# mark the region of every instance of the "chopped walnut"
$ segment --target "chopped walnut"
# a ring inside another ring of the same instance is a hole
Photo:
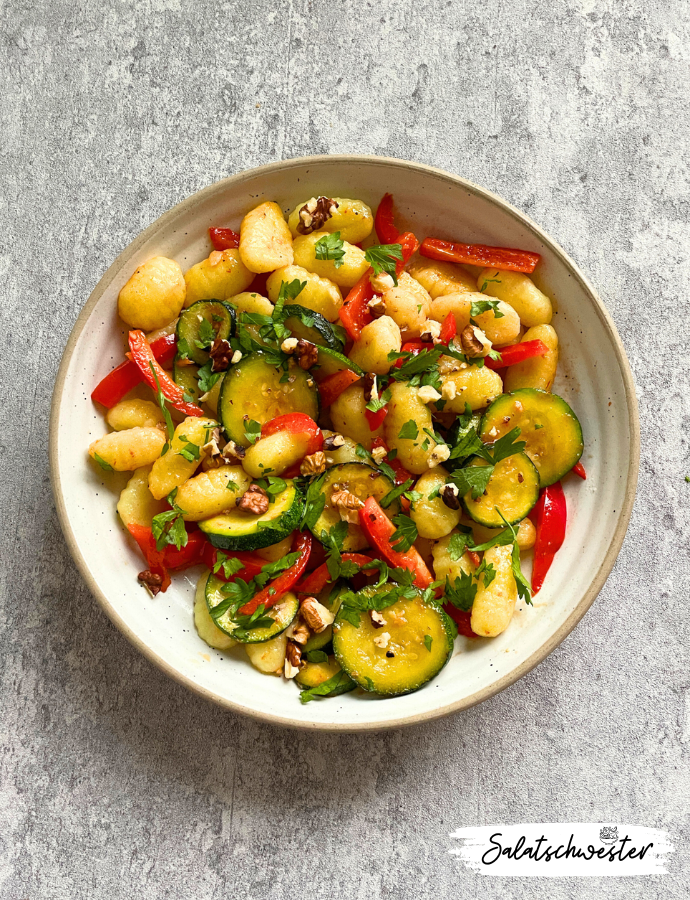
[[[390,632],[383,632],[383,633],[373,638],[373,641],[375,645],[382,649],[386,649],[387,648],[391,638]]]
[[[443,383],[441,395],[443,399],[448,400],[452,400],[456,397],[457,389],[455,383],[449,380]]]
[[[368,309],[372,316],[376,319],[380,318],[386,314],[385,304],[381,296],[376,296],[370,300],[367,305]]]
[[[348,522],[350,524],[358,524],[359,521],[358,510],[364,507],[364,502],[354,494],[346,490],[335,490],[331,494],[330,503],[338,509],[341,520]]]
[[[240,362],[243,356],[243,354],[240,350],[236,350],[233,354],[231,360],[231,364],[235,365]]]
[[[138,578],[139,582],[146,586],[152,596],[156,596],[161,590],[163,579],[161,575],[154,573],[147,569],[138,574]]]
[[[365,401],[370,402],[374,396],[378,399],[377,382],[376,374],[370,373],[366,373],[362,382]]]
[[[455,484],[448,484],[440,491],[440,495],[443,502],[449,509],[458,510],[460,507],[459,491]]]
[[[377,629],[384,627],[386,623],[385,619],[381,613],[375,610],[370,610],[370,619],[373,627]]]
[[[318,230],[322,228],[326,221],[334,215],[339,205],[335,200],[322,196],[318,198],[311,198],[299,211],[299,221],[296,229],[299,234],[306,235]]]
[[[286,635],[288,639],[302,646],[306,644],[311,634],[309,627],[299,614],[287,631]]]
[[[281,349],[284,353],[288,354],[292,354],[296,350],[298,343],[298,338],[291,337],[284,340],[281,345]]]
[[[381,271],[380,273],[371,275],[369,280],[372,288],[378,294],[383,294],[387,291],[392,289],[395,285],[395,281],[390,274]]]
[[[317,475],[323,473],[326,467],[326,456],[322,451],[318,451],[313,454],[305,456],[300,467],[300,474],[304,476]]]
[[[421,341],[432,341],[437,344],[440,340],[440,336],[441,324],[434,320],[428,318],[421,327]]]
[[[237,504],[237,508],[255,515],[263,515],[268,511],[269,505],[269,497],[266,491],[258,485],[252,483]]]
[[[288,338],[281,345],[282,350],[289,355],[293,355],[297,358],[299,366],[306,370],[317,364],[318,358],[318,347],[311,342],[302,339]]]
[[[233,441],[228,441],[222,451],[222,458],[228,463],[238,465],[242,463],[246,453],[245,449]]]
[[[216,336],[210,351],[210,355],[212,362],[212,372],[218,372],[227,370],[231,362],[233,355],[233,351],[229,342]]]
[[[294,678],[299,672],[299,667],[293,665],[290,661],[287,655],[284,664],[284,674],[285,678],[289,680]]]
[[[450,449],[448,445],[444,444],[437,444],[429,456],[427,462],[429,468],[433,468],[446,460],[450,457]]]
[[[517,476],[517,479],[519,483],[523,483],[524,481],[524,477],[522,473],[520,471]]]
[[[314,597],[308,597],[301,601],[300,611],[302,616],[310,629],[316,633],[320,633],[333,623],[335,617],[333,613],[324,606]]]
[[[387,451],[385,447],[380,446],[375,448],[371,452],[372,457],[378,466],[387,456]]]
[[[301,646],[293,641],[287,640],[286,656],[292,666],[299,669],[302,662],[302,650]]]
[[[323,450],[329,452],[344,446],[345,442],[345,438],[341,434],[335,433],[325,437],[323,445]]]
[[[461,331],[460,338],[462,349],[466,356],[475,358],[487,355],[487,354],[492,347],[492,343],[481,329],[473,325],[468,325]]]
[[[431,386],[430,385],[426,385],[419,388],[417,393],[420,400],[426,404],[441,399],[442,395]]]
[[[221,442],[220,428],[216,427],[211,432],[207,441],[200,449],[212,457],[220,455],[221,453],[220,440]]]

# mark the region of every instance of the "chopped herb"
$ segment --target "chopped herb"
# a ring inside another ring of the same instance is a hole
[[[493,464],[486,466],[470,466],[456,471],[450,476],[450,480],[455,484],[461,497],[471,491],[472,498],[476,500],[484,493],[490,480],[494,470]]]
[[[366,404],[366,408],[372,412],[376,412],[383,408],[391,400],[391,391],[387,389],[383,391],[380,397],[377,397],[375,392],[372,393],[372,399]]]
[[[535,424],[534,429],[535,430],[539,430],[543,428],[544,427],[543,424]]]
[[[195,341],[195,345],[200,349],[206,349],[212,345],[216,337],[217,333],[210,322],[207,319],[203,318],[199,325],[199,339]]]
[[[397,286],[396,262],[403,259],[401,244],[391,244],[389,245],[376,245],[369,248],[365,251],[365,258],[374,271],[375,276],[379,274],[383,271],[391,276]]]
[[[399,514],[391,519],[398,528],[391,537],[391,546],[398,552],[407,552],[418,537],[418,531],[415,522],[409,517],[403,514]]]
[[[315,256],[317,260],[332,260],[336,269],[340,268],[344,263],[345,252],[344,249],[344,244],[340,236],[340,231],[335,233],[327,234],[320,238],[314,246],[315,252]]]
[[[105,471],[114,471],[113,467],[108,463],[98,454],[94,452],[94,457],[93,457],[100,467]]]
[[[199,389],[202,394],[209,392],[220,379],[224,373],[220,372],[213,372],[212,369],[213,362],[210,358],[206,364],[199,368],[197,375]]]
[[[495,578],[497,573],[492,563],[487,563],[485,558],[484,558],[475,572],[475,578],[483,577],[483,582],[485,589],[489,586]]]
[[[306,660],[310,663],[328,662],[328,654],[321,650],[311,650],[313,651],[308,651],[305,655]]]
[[[459,533],[453,533],[449,542],[448,549],[448,553],[452,561],[456,562],[461,558],[464,553],[470,538],[469,534]]]
[[[230,491],[238,492],[239,491],[239,487],[237,483],[231,480],[228,480],[226,484],[226,489]]]
[[[327,697],[336,696],[356,688],[356,683],[342,669],[332,677],[318,686],[317,687],[301,691],[300,696],[300,701],[305,704],[317,697]]]
[[[512,548],[511,563],[512,570],[516,583],[517,590],[519,598],[525,601],[528,605],[532,605],[531,592],[531,588],[521,569],[520,550],[517,541],[517,534],[513,526],[509,524],[499,509],[496,506],[495,509],[507,527],[511,534],[513,546]]]
[[[179,338],[176,345],[177,357],[181,359],[186,359],[190,358],[192,352],[190,347],[186,338]]]
[[[471,318],[478,316],[487,311],[493,311],[495,319],[504,317],[504,315],[499,308],[500,300],[483,300],[479,301],[471,302],[470,315]]]
[[[409,479],[402,484],[395,487],[379,500],[379,503],[384,509],[391,505],[392,502],[397,499],[411,487],[413,483],[413,479]]]
[[[176,486],[168,495],[167,500],[173,509],[154,516],[152,520],[152,533],[156,543],[156,548],[160,551],[167,545],[174,545],[178,550],[187,545],[188,538],[183,517],[185,513],[175,502],[178,489]]]
[[[685,479],[686,483],[690,483],[690,476],[687,476],[686,474]]]
[[[447,576],[445,583],[444,594],[445,599],[458,609],[467,612],[471,609],[477,592],[478,586],[471,573],[462,571],[458,578],[456,578],[452,584]]]
[[[180,441],[185,441],[185,446],[177,452],[185,459],[190,462],[198,461],[200,458],[200,446],[188,440],[186,436],[180,434]]]
[[[256,443],[261,434],[261,424],[253,420],[249,419],[245,421],[245,430],[244,434],[247,440],[252,444]]]
[[[489,279],[485,279],[480,289],[480,293],[484,293],[489,283],[502,283],[500,278],[491,278]]]
[[[412,418],[403,424],[398,436],[401,439],[415,440],[418,437],[419,433],[417,422]]]
[[[166,399],[161,389],[156,369],[152,361],[148,362],[156,384],[156,395],[158,404],[164,417],[168,439],[162,450],[161,455],[165,455],[169,448],[169,444],[173,437],[174,433],[174,427],[171,416],[166,403]]]
[[[323,491],[323,486],[325,479],[325,473],[318,478],[310,483],[307,489],[305,500],[305,507],[300,528],[304,528],[313,529],[317,521],[323,512],[325,505],[325,495]]]
[[[433,640],[432,636],[428,634],[427,633],[424,637],[424,644],[427,650],[428,652],[429,650],[430,653]]]
[[[231,557],[219,550],[216,553],[216,561],[213,567],[213,571],[216,575],[222,567],[225,579],[229,579],[246,567],[239,559]]]

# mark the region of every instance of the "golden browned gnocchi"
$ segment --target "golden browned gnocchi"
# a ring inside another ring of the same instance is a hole
[[[576,414],[553,390],[560,355],[551,302],[527,274],[484,266],[489,260],[531,272],[540,257],[529,252],[462,244],[397,232],[392,196],[385,195],[376,213],[360,198],[313,196],[284,215],[278,202],[263,202],[248,210],[236,231],[210,228],[214,251],[183,274],[175,260],[154,256],[134,272],[117,299],[121,318],[136,331],[128,364],[105,378],[93,393],[112,431],[90,444],[89,455],[102,469],[132,472],[117,501],[117,512],[147,560],[138,577],[152,595],[169,588],[171,571],[203,564],[191,611],[202,659],[242,644],[254,670],[296,682],[305,702],[361,689],[388,697],[405,694],[424,686],[451,659],[456,626],[465,637],[495,638],[508,628],[518,601],[531,602],[530,589],[520,566],[520,553],[534,549],[534,587],[539,589],[565,527],[561,479],[578,465],[584,442]],[[547,520],[537,504],[547,501],[561,531],[546,534]]]
[[[121,290],[118,299],[118,312],[123,321],[133,328],[148,332],[161,328],[177,317],[184,304],[186,295],[186,286],[180,265],[174,260],[159,256],[149,260],[138,268]]]

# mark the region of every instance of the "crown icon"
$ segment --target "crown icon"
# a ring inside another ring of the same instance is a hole
[[[618,839],[618,833],[617,826],[603,826],[600,831],[600,840],[605,843],[615,843]]]

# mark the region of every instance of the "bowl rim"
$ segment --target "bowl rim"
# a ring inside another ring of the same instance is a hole
[[[76,320],[64,350],[52,394],[49,428],[49,459],[51,484],[59,521],[70,553],[91,593],[118,630],[150,661],[170,677],[196,694],[224,708],[272,725],[312,731],[337,732],[373,732],[428,722],[474,706],[501,692],[535,668],[569,635],[591,606],[608,578],[621,548],[632,513],[638,476],[640,449],[640,428],[635,385],[624,347],[611,317],[591,284],[568,254],[531,219],[498,195],[462,177],[422,163],[383,156],[350,154],[327,154],[291,158],[244,170],[213,183],[185,198],[155,220],[122,250],[97,283]],[[491,685],[455,702],[415,714],[381,722],[339,723],[306,722],[296,717],[276,715],[255,710],[200,685],[159,656],[126,623],[97,584],[82,554],[68,518],[58,463],[58,438],[59,410],[67,374],[76,345],[95,307],[111,281],[153,235],[206,199],[255,176],[324,162],[345,164],[382,165],[427,174],[461,187],[495,204],[529,230],[565,264],[591,299],[614,346],[616,359],[622,374],[629,426],[630,452],[624,498],[608,550],[582,599],[556,632],[515,669]]]

